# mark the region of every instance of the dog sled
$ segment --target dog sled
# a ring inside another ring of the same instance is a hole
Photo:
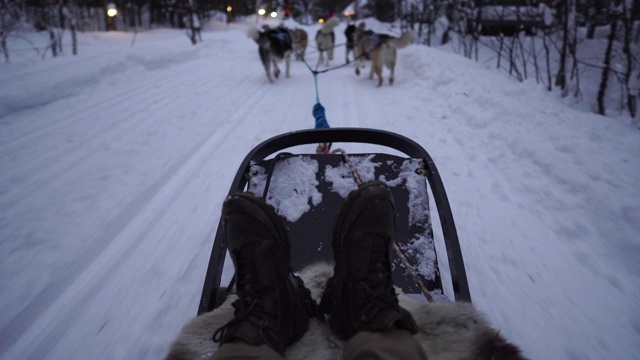
[[[320,302],[328,279],[333,275],[331,243],[335,218],[347,194],[361,183],[376,179],[386,182],[394,196],[396,212],[396,232],[392,254],[392,276],[398,291],[399,305],[410,313],[416,322],[419,331],[413,336],[431,360],[500,358],[523,360],[521,350],[506,339],[472,305],[462,256],[454,221],[443,184],[433,160],[421,146],[408,138],[390,132],[368,129],[335,128],[298,131],[276,136],[258,145],[244,159],[232,183],[230,192],[249,191],[262,196],[284,217],[290,243],[292,265],[316,303]],[[219,344],[211,336],[235,317],[234,303],[239,298],[234,292],[234,280],[221,284],[222,273],[227,252],[221,218],[215,238],[197,316],[185,324],[170,348],[166,360],[209,359],[217,351]],[[329,330],[322,318],[313,318],[302,338],[287,347],[283,360],[324,359],[342,358],[345,342]],[[339,143],[363,143],[384,146],[395,152],[350,154],[337,148],[329,153],[323,151],[327,144],[335,146]],[[319,143],[316,153],[304,154],[283,151]],[[435,242],[441,243],[441,258],[436,255]],[[443,282],[444,278],[450,286],[445,297]],[[434,224],[441,229],[441,235],[434,236]],[[437,211],[431,211],[429,204],[434,204]]]
[[[394,284],[405,293],[423,297],[430,301],[444,297],[443,278],[450,280],[453,299],[447,300],[471,302],[463,259],[454,221],[443,183],[431,157],[419,144],[403,136],[390,132],[370,129],[333,128],[291,132],[271,138],[258,145],[245,157],[234,178],[229,192],[248,191],[264,197],[286,220],[285,224],[291,245],[291,258],[294,271],[299,271],[309,264],[333,261],[331,246],[333,224],[341,205],[349,192],[357,187],[358,183],[377,179],[385,181],[390,187],[396,204],[396,232],[392,255]],[[222,276],[227,252],[222,223],[220,219],[214,241],[197,315],[211,312],[222,304],[233,287],[234,280],[221,285]],[[282,151],[299,146],[315,144],[343,144],[360,143],[384,146],[402,154],[376,153],[351,154],[339,149],[329,153],[296,154]],[[439,265],[433,227],[438,222],[442,234],[448,266],[445,274]],[[437,211],[430,211],[430,204],[435,204]],[[437,219],[432,218],[432,213],[438,215]]]

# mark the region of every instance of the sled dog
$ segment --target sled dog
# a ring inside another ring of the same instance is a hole
[[[493,329],[481,313],[477,312],[470,303],[442,301],[430,303],[413,299],[403,293],[399,293],[399,304],[411,313],[420,329],[414,336],[426,352],[429,360],[473,359],[483,360],[498,359],[521,360],[525,359],[518,348],[506,340],[497,330]],[[200,315],[185,325],[173,343],[165,360],[209,359],[217,349],[219,344],[211,341],[212,334],[234,317],[233,301],[238,297],[231,293],[219,308],[211,312]],[[300,340],[288,347],[284,357],[285,360],[317,359],[341,359],[344,344],[322,321],[310,321],[308,330]],[[326,263],[317,263],[304,268],[300,274],[314,301],[319,302],[324,290],[326,282],[333,273],[333,265]]]
[[[267,27],[261,31],[254,27],[250,27],[247,31],[247,35],[255,41],[259,47],[259,53],[261,61],[265,69],[267,77],[270,82],[274,81],[271,75],[271,64],[273,64],[273,76],[277,79],[281,73],[277,63],[284,59],[287,78],[290,74],[290,61],[292,49],[292,38],[289,30],[283,27],[271,29]]]
[[[363,46],[363,39],[368,35],[374,34],[374,32],[370,30],[366,30],[366,25],[363,21],[354,29],[353,36],[354,48],[354,52],[355,60],[360,59],[358,58],[364,57],[367,61],[369,59],[364,51]],[[356,61],[356,67],[358,65]]]
[[[349,24],[346,28],[344,34],[345,34],[346,42],[346,47],[345,56],[347,65],[350,62],[349,58],[349,54],[355,54],[355,50],[354,34],[356,30],[356,26],[352,24]],[[355,59],[355,55],[354,56],[354,61]]]
[[[293,50],[296,60],[300,60],[305,61],[305,54],[308,43],[308,34],[304,29],[296,28],[291,32],[292,36],[292,44]]]
[[[407,31],[398,38],[385,34],[376,33],[370,30],[364,30],[364,23],[361,23],[355,33],[356,45],[356,66],[355,71],[356,75],[360,75],[360,69],[363,65],[365,59],[370,59],[372,62],[369,78],[373,80],[374,72],[378,78],[378,88],[383,84],[383,78],[382,73],[384,65],[390,70],[389,79],[389,84],[392,85],[394,81],[394,72],[397,56],[397,50],[407,46],[414,40],[414,33],[411,31]]]
[[[327,59],[325,64],[328,65],[329,61],[333,60],[333,51],[335,43],[335,37],[334,28],[338,26],[340,21],[337,17],[332,17],[325,22],[320,29],[316,34],[315,41],[316,39],[316,45],[320,55],[319,56],[318,63],[324,63],[324,52],[326,51],[327,55]]]

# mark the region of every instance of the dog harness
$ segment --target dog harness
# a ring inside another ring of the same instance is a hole
[[[379,35],[375,33],[372,33],[365,35],[365,37],[360,41],[363,42],[366,40],[370,40],[372,42],[372,46],[371,49],[373,49],[375,48],[382,42],[380,36],[377,36]]]
[[[279,44],[283,51],[292,50],[292,41],[290,33],[287,29],[277,28],[279,29],[274,29],[269,31],[269,37],[275,41]]]

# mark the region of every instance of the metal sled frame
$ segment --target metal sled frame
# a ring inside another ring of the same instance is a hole
[[[294,146],[323,143],[363,143],[384,146],[402,152],[410,158],[423,160],[426,171],[425,175],[432,193],[439,217],[447,253],[455,301],[471,301],[469,289],[462,255],[454,220],[443,183],[434,162],[426,150],[412,140],[401,135],[386,131],[358,128],[333,128],[297,131],[276,136],[263,142],[254,148],[244,159],[232,183],[229,194],[246,190],[249,182],[246,175],[250,170],[251,165],[262,161],[274,153]],[[214,310],[218,305],[218,297],[222,295],[220,284],[227,250],[224,238],[223,226],[221,217],[216,233],[197,315]],[[335,157],[340,155],[308,155],[317,157]]]

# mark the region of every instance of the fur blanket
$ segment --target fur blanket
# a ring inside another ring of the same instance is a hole
[[[486,320],[468,303],[440,302],[431,303],[416,301],[403,294],[399,294],[400,305],[411,312],[419,327],[419,332],[414,336],[424,348],[430,360],[477,359],[524,359],[517,347],[509,343],[490,327]],[[218,309],[195,318],[185,325],[172,345],[166,360],[210,359],[219,345],[210,339],[215,331],[233,318],[233,308],[230,304],[238,298],[232,294]],[[342,358],[343,342],[331,333],[327,325],[316,319],[311,319],[308,330],[302,338],[287,349],[284,359],[314,359],[325,360]],[[300,275],[315,301],[320,301],[326,281],[334,273],[331,264],[319,263],[305,268]]]

